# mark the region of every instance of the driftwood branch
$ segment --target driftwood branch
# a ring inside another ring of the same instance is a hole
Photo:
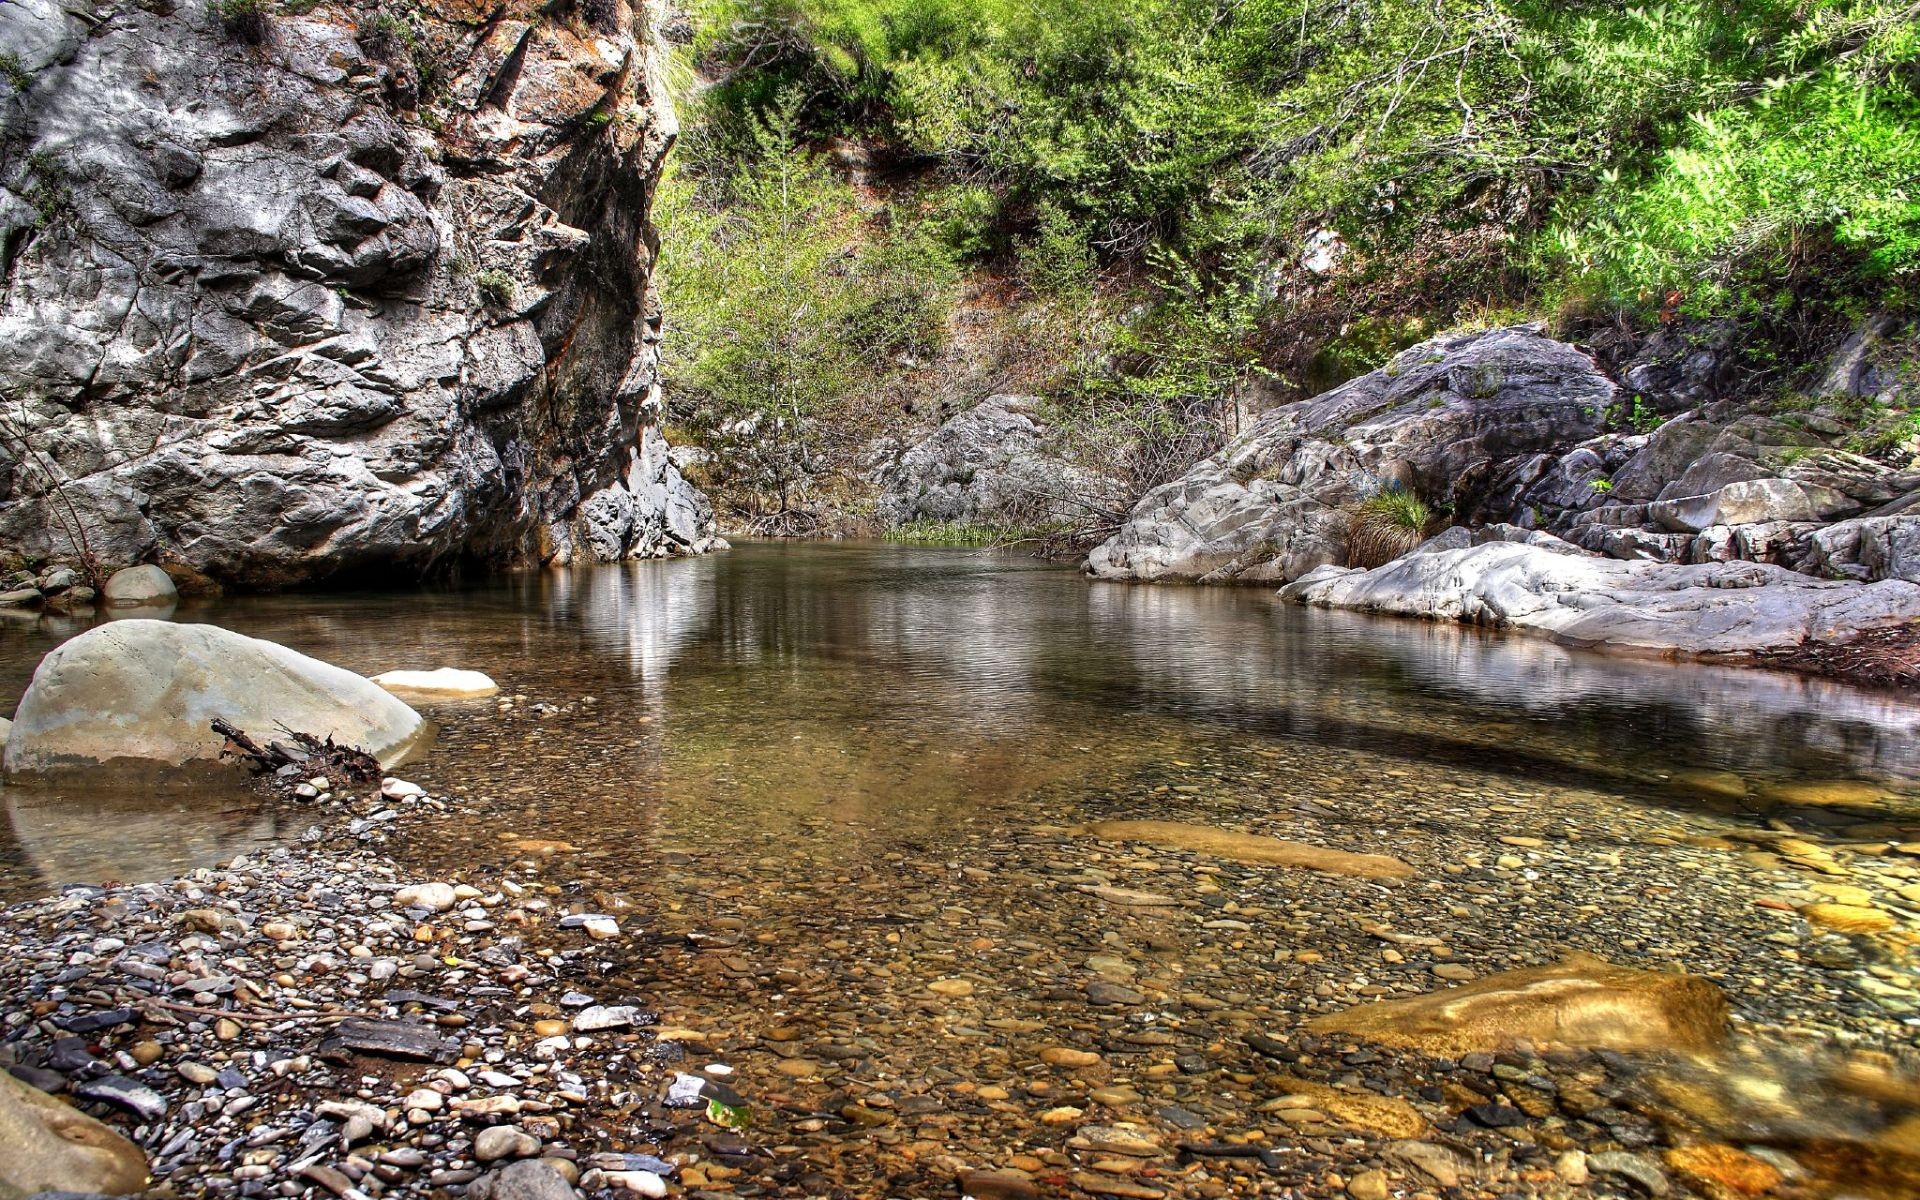
[[[212,731],[225,739],[219,757],[240,759],[256,776],[263,777],[277,791],[289,791],[309,777],[324,776],[336,787],[378,784],[383,776],[380,764],[371,754],[354,747],[337,745],[330,736],[324,739],[280,726],[284,740],[272,740],[263,746],[239,727],[220,717],[211,722]]]

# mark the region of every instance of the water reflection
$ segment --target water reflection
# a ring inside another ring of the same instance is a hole
[[[869,820],[934,824],[930,814],[1017,803],[1040,787],[1069,786],[1091,756],[1107,765],[1138,760],[1189,738],[1229,734],[1394,756],[1407,764],[1471,765],[1527,780],[1559,779],[1675,804],[1651,783],[1675,768],[1725,767],[1750,777],[1874,777],[1899,783],[1920,776],[1920,710],[1901,697],[1783,674],[1614,658],[1470,630],[1284,608],[1262,591],[1088,584],[1075,573],[1011,555],[879,546],[748,546],[711,558],[527,575],[477,585],[412,591],[238,598],[183,610],[179,619],[214,621],[362,671],[447,665],[487,670],[511,692],[562,704],[592,694],[597,710],[539,731],[541,761],[567,762],[627,806],[682,800],[681,810],[724,814],[743,802],[839,803]],[[167,855],[111,856],[112,845],[161,845],[166,816],[134,796],[12,803],[8,874],[46,880],[159,871],[272,835],[239,809],[195,814]],[[70,619],[0,622],[0,692],[9,711],[42,653],[82,627]],[[483,715],[417,771],[456,780],[469,768],[511,761],[486,733]]]

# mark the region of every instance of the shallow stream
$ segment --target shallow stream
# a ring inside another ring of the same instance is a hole
[[[1304,1105],[1275,1108],[1274,1062],[1244,1040],[1369,1000],[1584,950],[1632,966],[1682,966],[1723,986],[1769,1095],[1791,1093],[1818,1053],[1907,1052],[1920,1030],[1913,931],[1920,927],[1920,708],[1903,698],[1785,674],[1610,658],[1471,631],[1287,609],[1263,591],[1105,585],[1014,555],[882,546],[747,546],[710,558],[537,575],[443,590],[240,598],[178,613],[275,640],[360,672],[447,665],[488,671],[506,690],[496,699],[421,707],[443,727],[435,749],[401,773],[459,802],[398,840],[396,856],[425,879],[512,875],[579,909],[618,914],[636,935],[601,963],[602,979],[658,1011],[671,1039],[734,1066],[733,1085],[763,1111],[784,1177],[746,1155],[716,1160],[713,1186],[912,1194],[937,1160],[1012,1167],[1046,1179],[1056,1127],[1112,1110],[1171,1132],[1197,1122],[1249,1143],[1295,1142]],[[13,790],[0,840],[0,875],[13,898],[76,880],[151,878],[303,832],[303,813],[226,795],[67,799]],[[1179,821],[1404,859],[1417,877],[1388,883],[1093,839],[1080,826],[1110,819]],[[1385,1058],[1331,1059],[1310,1040],[1279,1060],[1291,1073],[1352,1078],[1381,1093],[1441,1085]],[[40,654],[74,631],[45,622],[0,629],[0,693],[10,710]],[[1894,928],[1865,934],[1823,931],[1798,913],[1837,887],[1891,915]],[[1837,1136],[1873,1140],[1912,1095],[1855,1116]],[[1073,1070],[1035,1060],[1041,1046],[1090,1046],[1098,1061]],[[1513,1169],[1565,1149],[1544,1133]],[[1127,1187],[1178,1189],[1105,1165]]]

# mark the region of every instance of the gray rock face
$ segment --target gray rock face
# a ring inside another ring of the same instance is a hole
[[[1543,477],[1551,456],[1598,436],[1620,392],[1588,356],[1527,326],[1473,334],[1448,334],[1407,350],[1385,367],[1320,396],[1271,411],[1220,453],[1142,499],[1119,534],[1093,551],[1087,570],[1103,578],[1258,582],[1291,580],[1322,564],[1344,561],[1348,506],[1376,481],[1398,482],[1429,501],[1452,505],[1457,520],[1506,519],[1520,493]],[[1542,467],[1533,480],[1518,484],[1514,468],[1530,462]]]
[[[18,55],[28,86],[0,109],[0,263],[7,287],[0,303],[0,545],[33,557],[91,552],[110,564],[168,552],[221,581],[272,587],[375,566],[418,568],[463,557],[494,563],[574,562],[699,551],[712,545],[711,511],[667,460],[657,424],[650,198],[675,128],[644,13],[617,0],[589,26],[566,13],[498,15],[457,0],[407,7],[400,21],[372,4],[271,11],[259,45],[232,34],[203,0],[156,10],[125,4],[89,16],[46,0],[0,4],[0,42]]]
[[[880,486],[879,515],[891,527],[924,521],[1033,526],[1060,517],[1079,517],[1091,509],[1116,507],[1123,492],[1119,483],[1066,461],[1049,447],[1047,428],[1037,418],[1032,397],[995,395],[950,419],[930,436],[883,462],[873,474]]]
[[[1369,572],[1325,566],[1282,589],[1281,597],[1295,603],[1513,629],[1547,636],[1562,644],[1665,656],[1733,658],[1793,649],[1803,644],[1920,619],[1920,586],[1898,580],[1864,584],[1816,580],[1773,565],[1747,562],[1675,566],[1559,553],[1538,545],[1492,542],[1467,548],[1419,551]]]
[[[425,721],[402,701],[358,675],[274,644],[215,627],[154,620],[122,620],[99,626],[59,646],[40,662],[14,716],[4,754],[9,782],[128,780],[154,784],[189,783],[219,769],[220,738],[210,730],[215,717],[265,736],[283,726],[365,750],[387,763],[399,760],[426,734]]]

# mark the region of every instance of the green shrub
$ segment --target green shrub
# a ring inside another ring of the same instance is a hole
[[[16,93],[24,93],[31,84],[32,76],[25,68],[17,53],[10,51],[0,52],[0,75]]]
[[[1348,566],[1371,569],[1397,559],[1416,547],[1427,538],[1435,518],[1429,506],[1410,490],[1396,486],[1386,486],[1360,501],[1352,511],[1348,532]]]
[[[489,268],[474,273],[473,281],[484,302],[504,307],[511,306],[517,298],[517,284],[511,275],[503,269]]]

